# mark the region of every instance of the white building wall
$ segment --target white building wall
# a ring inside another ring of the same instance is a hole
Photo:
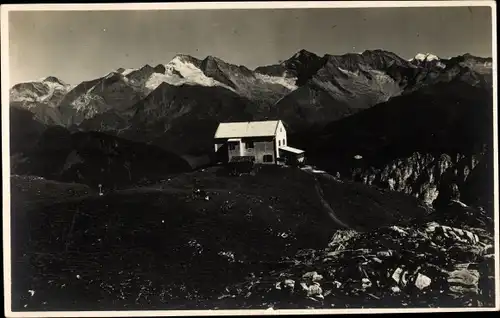
[[[279,152],[278,150],[280,146],[287,145],[287,135],[286,130],[282,122],[280,120],[279,122],[276,133],[275,144],[276,154],[276,158],[279,158]]]
[[[255,141],[253,144],[254,148],[245,148],[246,143],[243,143],[244,147],[243,156],[255,156],[255,163],[264,163],[271,164],[275,162],[274,141],[271,137],[269,141]],[[264,155],[272,155],[272,162],[264,162]]]
[[[224,145],[222,143],[215,143],[215,152],[216,152]]]

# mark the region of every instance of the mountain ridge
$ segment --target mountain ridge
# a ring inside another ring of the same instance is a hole
[[[492,57],[478,56],[467,52],[465,53],[447,58],[441,58],[445,60],[462,59],[467,58],[485,62],[492,62]],[[381,49],[369,49],[371,50],[366,50],[360,53],[347,53],[334,55],[330,54],[324,54],[323,57],[326,56],[338,57],[348,55],[362,55],[371,52],[384,51],[395,55],[404,60],[396,54],[392,52]],[[181,53],[173,56],[171,61],[178,57],[181,57],[200,62],[207,58],[211,58],[219,60],[225,63],[230,64],[215,56],[209,55],[202,59],[197,58],[191,55]],[[289,58],[279,64],[282,64],[289,60],[299,57],[303,55],[310,56],[315,56],[321,59],[320,55],[302,48]],[[50,75],[37,80],[25,81],[14,84],[11,89],[16,85],[36,82],[41,82],[49,78],[53,79],[61,83],[65,83],[62,80],[55,76]],[[122,73],[128,70],[130,72],[138,69],[121,67],[111,72]],[[442,59],[431,53],[416,53],[416,55],[408,60],[408,62],[415,59],[419,55],[431,55],[440,59]],[[258,71],[259,69],[263,69],[269,66],[278,65],[276,64],[269,64],[255,67],[252,71]],[[76,86],[80,84],[67,84],[65,85]],[[142,67],[151,66],[148,63]],[[166,64],[159,63],[157,66],[164,65]],[[85,80],[79,83],[87,82]]]
[[[457,81],[480,87],[492,87],[492,59],[465,54],[449,59],[440,59],[408,61],[391,52],[382,49],[366,50],[361,53],[349,53],[341,55],[326,54],[321,56],[303,49],[279,64],[258,67],[253,70],[241,65],[232,64],[210,55],[202,59],[184,54],[178,54],[166,64],[153,65],[148,64],[136,69],[119,68],[101,77],[72,86],[60,86],[65,89],[50,90],[47,83],[63,82],[54,77],[47,77],[49,81],[38,83],[19,83],[11,89],[11,105],[27,109],[36,114],[35,119],[45,124],[62,126],[77,131],[100,131],[118,135],[125,129],[138,132],[139,136],[130,136],[135,140],[145,140],[137,127],[154,126],[150,123],[138,123],[135,107],[145,101],[151,95],[167,104],[203,104],[195,95],[203,87],[216,91],[224,90],[232,93],[214,94],[225,100],[212,100],[208,105],[209,109],[195,108],[217,119],[220,113],[231,112],[231,104],[227,101],[232,99],[233,94],[240,97],[250,115],[250,120],[273,119],[279,118],[285,121],[290,132],[299,131],[313,127],[320,127],[401,95],[407,94],[437,83]],[[178,107],[179,114],[169,112],[172,118],[183,117],[183,124],[193,125],[199,117],[191,107]],[[173,99],[176,95],[165,95],[165,83],[183,92],[183,101]],[[161,139],[166,130],[159,128],[151,139]],[[50,92],[55,92],[51,98],[44,99]],[[212,134],[209,130],[199,134]],[[147,120],[159,121],[149,116]]]

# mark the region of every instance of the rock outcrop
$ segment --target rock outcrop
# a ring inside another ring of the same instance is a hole
[[[253,306],[260,307],[287,308],[302,308],[306,306],[314,308],[351,307],[426,307],[493,306],[494,274],[493,219],[478,211],[472,217],[470,213],[473,209],[453,200],[448,206],[448,210],[436,212],[406,225],[384,227],[373,231],[362,233],[349,230],[339,230],[325,250],[321,252],[310,252],[296,259],[294,266],[282,271],[277,271],[244,283],[240,297]],[[258,299],[266,299],[265,303]]]
[[[452,199],[461,199],[468,203],[477,203],[476,194],[470,193],[472,190],[470,178],[474,179],[474,175],[479,173],[490,157],[488,153],[482,153],[467,155],[459,154],[453,157],[447,154],[437,156],[415,152],[410,157],[397,159],[386,165],[381,167],[356,168],[352,169],[352,179],[368,184],[408,194],[418,198],[428,205],[445,203]]]

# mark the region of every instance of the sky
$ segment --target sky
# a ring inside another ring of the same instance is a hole
[[[71,85],[102,76],[118,68],[137,68],[147,64],[154,66],[161,63],[166,64],[177,54],[187,54],[202,59],[209,55],[215,56],[233,64],[244,65],[251,69],[259,66],[273,64],[290,57],[302,48],[320,55],[361,52],[367,49],[385,49],[409,60],[418,53],[432,53],[441,57],[450,57],[466,53],[486,57],[492,57],[491,7],[434,7],[430,8],[364,8],[207,10],[105,11],[18,11],[9,13],[10,84],[35,80],[48,76],[55,76]]]

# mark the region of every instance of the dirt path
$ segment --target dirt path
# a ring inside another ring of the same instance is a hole
[[[351,229],[350,226],[343,222],[338,218],[328,202],[324,199],[324,196],[323,191],[316,177],[315,176],[316,185],[315,183],[315,188],[319,198],[323,206],[326,210],[329,216],[339,225],[347,229]]]
[[[193,194],[193,188],[187,188],[173,187],[165,186],[167,187],[150,186],[141,187],[122,190],[115,192],[122,195],[125,194],[153,193],[172,193]],[[203,192],[207,193],[207,196],[211,192],[235,192],[235,190],[223,189],[225,188],[200,187]]]
[[[318,174],[319,174],[326,177],[330,177],[334,180],[333,176],[331,176],[322,171],[317,173],[313,171],[306,170],[302,170],[304,171],[310,174],[311,174],[315,181],[315,188],[317,195],[330,218],[336,223],[341,226],[347,229],[351,229],[351,227],[338,218],[334,211],[328,202],[324,197],[324,194],[322,188],[318,179]]]

